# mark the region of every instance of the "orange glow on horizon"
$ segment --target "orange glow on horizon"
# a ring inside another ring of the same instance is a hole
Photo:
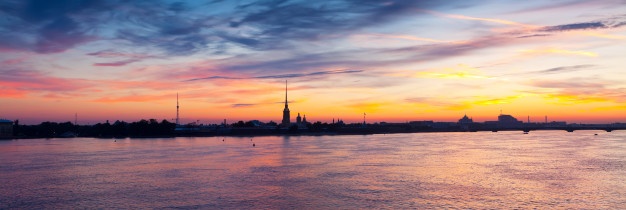
[[[466,114],[478,121],[494,120],[501,110],[522,120],[529,116],[547,116],[551,119],[576,122],[626,122],[626,83],[623,58],[626,23],[622,5],[600,1],[571,7],[565,3],[519,2],[486,2],[468,7],[465,3],[443,2],[424,4],[412,2],[357,5],[352,2],[332,3],[318,10],[319,4],[304,1],[288,3],[323,15],[298,16],[292,21],[282,21],[281,12],[263,14],[267,19],[250,21],[244,17],[264,10],[256,5],[241,7],[228,1],[214,1],[222,6],[213,8],[203,4],[186,11],[162,13],[117,11],[132,18],[105,18],[109,8],[86,13],[65,23],[70,30],[45,21],[38,21],[19,12],[5,14],[10,20],[20,20],[24,27],[10,27],[0,24],[11,44],[0,44],[0,64],[0,118],[21,119],[26,123],[35,124],[45,121],[71,121],[76,112],[81,122],[90,123],[119,120],[162,119],[173,121],[176,115],[176,95],[180,95],[180,116],[183,123],[199,122],[212,123],[255,120],[281,122],[284,101],[284,81],[289,80],[289,106],[293,121],[297,113],[306,114],[309,121],[330,122],[334,119],[343,119],[347,122],[362,122],[364,112],[368,122],[402,122],[418,120],[455,121]],[[49,14],[39,11],[48,20],[65,20],[69,14]],[[343,4],[359,7],[359,12],[347,15],[341,8]],[[397,6],[399,13],[384,17],[379,14]],[[170,15],[172,23],[162,20],[161,13]],[[123,3],[125,7],[144,11],[135,5]]]

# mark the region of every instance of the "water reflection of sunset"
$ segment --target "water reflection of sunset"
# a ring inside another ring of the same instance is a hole
[[[626,189],[625,181],[623,131],[604,132],[592,131],[533,131],[527,135],[516,132],[429,133],[372,135],[321,136],[212,137],[161,139],[38,139],[0,142],[0,157],[7,165],[0,169],[0,178],[12,181],[0,183],[0,189],[17,189],[0,191],[0,207],[45,207],[54,208],[77,207],[184,208],[313,208],[317,209],[340,208],[389,208],[394,209],[419,208],[620,208],[626,201],[621,195]]]

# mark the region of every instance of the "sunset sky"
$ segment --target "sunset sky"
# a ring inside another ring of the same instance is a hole
[[[0,2],[0,117],[36,125],[42,121],[71,122],[77,112],[79,124],[91,124],[107,120],[174,119],[176,115],[176,94],[180,94],[181,122],[217,123],[221,121],[257,120],[281,122],[285,80],[289,81],[289,105],[293,121],[298,112],[306,115],[309,121],[331,122],[334,117],[350,122],[361,121],[365,112],[369,121],[403,122],[417,120],[456,121],[465,114],[477,121],[496,120],[500,110],[521,120],[542,121],[547,114],[549,121],[593,123],[626,122],[626,1],[470,1],[391,1],[357,0],[309,1],[209,1],[95,1],[4,0]]]

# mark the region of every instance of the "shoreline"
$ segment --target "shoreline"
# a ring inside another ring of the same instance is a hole
[[[351,132],[302,132],[290,133],[286,132],[280,133],[203,133],[187,133],[172,135],[160,135],[138,136],[83,136],[79,135],[75,136],[66,136],[68,137],[58,136],[49,137],[43,136],[28,136],[6,137],[0,138],[0,141],[35,139],[60,139],[83,138],[106,139],[124,139],[128,138],[143,139],[169,138],[186,137],[251,137],[274,136],[335,136],[358,135],[394,134],[409,133],[463,133],[486,132],[520,132],[523,134],[527,134],[533,131],[558,131],[571,132],[583,130],[589,130],[609,132],[614,130],[609,131],[597,128],[561,129],[538,129],[529,131],[519,128],[521,129],[475,130],[470,131],[456,130],[430,130],[414,131],[392,132],[377,132],[373,131]],[[626,130],[626,129],[613,129],[616,130]]]

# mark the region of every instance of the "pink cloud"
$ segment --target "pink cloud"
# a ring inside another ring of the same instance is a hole
[[[101,63],[94,63],[93,66],[97,66],[112,67],[124,66],[128,64],[140,61],[139,59],[127,59],[129,60],[124,60],[115,62]]]
[[[84,35],[79,33],[77,34],[67,34],[67,32],[59,33],[55,32],[53,36],[48,36],[45,38],[40,39],[36,44],[35,42],[34,50],[39,53],[60,53],[79,45],[97,40],[96,37]]]
[[[1,64],[6,65],[12,65],[21,63],[28,59],[30,59],[31,58],[27,56],[24,56],[20,57],[11,59],[3,60],[1,63]]]
[[[3,92],[10,92],[14,95],[22,95],[46,92],[55,92],[76,91],[88,88],[93,85],[91,81],[83,79],[73,79],[56,77],[47,75],[40,72],[27,70],[4,70],[0,72],[0,81],[4,89]]]
[[[120,81],[109,80],[105,81],[101,81],[106,84],[109,88],[122,90],[135,89],[141,89],[164,90],[169,90],[173,88],[171,87],[180,87],[180,86],[177,82],[177,81],[172,82],[164,81]]]
[[[157,101],[161,100],[170,99],[174,96],[171,95],[127,95],[129,96],[111,97],[105,97],[93,100],[94,102],[107,103],[114,103],[133,102],[142,102]]]
[[[119,57],[134,58],[147,58],[156,57],[154,56],[142,54],[127,53],[114,51],[110,50],[102,50],[104,51],[100,51],[92,53],[88,53],[87,55],[104,58],[115,58]]]
[[[0,92],[0,98],[22,98],[27,95],[28,92],[26,91],[17,90],[13,89],[1,89]]]

